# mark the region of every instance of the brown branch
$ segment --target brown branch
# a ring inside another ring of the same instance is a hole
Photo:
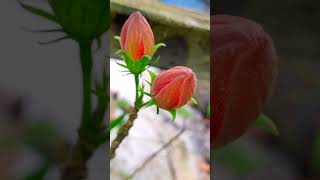
[[[116,137],[112,142],[109,153],[109,156],[110,160],[114,158],[116,154],[116,151],[124,139],[128,136],[129,132],[129,131],[132,127],[135,120],[137,118],[138,108],[134,107],[131,112],[128,120],[125,124],[121,126]]]
[[[61,179],[64,180],[78,180],[85,179],[87,176],[87,169],[86,164],[88,160],[92,155],[94,151],[89,148],[85,145],[80,142],[83,141],[79,139],[76,144],[72,149],[71,156],[70,158],[62,168],[61,171]]]
[[[185,128],[182,128],[177,134],[166,143],[163,146],[153,153],[148,157],[146,159],[141,165],[142,166],[140,166],[133,171],[127,178],[124,179],[127,180],[128,180],[132,178],[140,171],[149,163],[161,152],[165,149],[169,147],[176,139],[180,137],[180,135],[184,133],[185,132]]]

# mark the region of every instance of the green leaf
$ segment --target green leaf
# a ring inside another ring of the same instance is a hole
[[[156,77],[156,75],[153,71],[149,70],[148,71],[148,72],[150,76],[151,80],[151,85],[153,82],[153,81]]]
[[[123,114],[117,118],[113,120],[110,121],[109,130],[110,128],[110,130],[119,125],[123,123],[121,122],[123,122],[126,115],[125,113]]]
[[[28,11],[34,14],[42,17],[52,21],[53,22],[58,23],[57,18],[53,15],[45,11],[32,6],[27,5],[19,1],[18,1],[21,6],[22,7]]]
[[[256,127],[263,129],[272,134],[276,136],[278,136],[280,134],[278,129],[274,122],[269,118],[266,115],[262,114],[261,114],[256,121],[255,124]]]

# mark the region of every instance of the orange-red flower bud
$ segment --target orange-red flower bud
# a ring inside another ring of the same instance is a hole
[[[136,13],[131,14],[129,18],[126,21],[122,28],[121,33],[121,48],[128,54],[131,59],[135,61],[139,61],[144,55],[148,55],[152,56],[153,52],[154,42],[154,36],[151,28],[149,24],[143,15],[139,12],[134,12]]]
[[[223,15],[216,15],[211,18],[211,40],[212,44],[211,51],[211,95],[213,100],[211,108],[213,127],[211,136],[213,147],[220,147],[234,140],[244,134],[250,124],[254,122],[261,112],[267,100],[271,93],[272,84],[276,74],[277,62],[276,53],[271,39],[261,26],[252,21],[238,17]]]
[[[181,107],[187,103],[191,98],[195,91],[197,82],[196,76],[194,72],[189,68],[180,66],[176,66],[160,73],[154,80],[152,84],[151,90],[151,94],[152,94],[156,103],[159,107],[163,109],[170,110],[175,109]]]

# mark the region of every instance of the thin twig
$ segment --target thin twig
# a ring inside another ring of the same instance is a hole
[[[128,180],[132,178],[140,171],[149,163],[161,152],[168,147],[178,138],[185,132],[185,128],[182,128],[177,134],[166,143],[163,146],[153,153],[148,157],[146,159],[141,165],[142,166],[140,166],[133,171],[127,178],[124,179],[127,180]]]
[[[116,137],[112,142],[109,153],[109,156],[110,160],[114,158],[116,154],[116,150],[117,150],[119,146],[126,137],[128,136],[129,132],[129,131],[132,127],[134,122],[137,117],[138,110],[135,106],[132,110],[132,112],[130,113],[128,121],[123,125],[120,128]]]

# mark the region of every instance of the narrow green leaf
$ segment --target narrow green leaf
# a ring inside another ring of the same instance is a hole
[[[278,136],[280,134],[278,129],[274,122],[269,118],[266,115],[262,114],[261,114],[256,121],[255,124],[256,127],[263,129],[272,134],[276,136]]]
[[[110,128],[110,130],[119,125],[123,122],[126,115],[125,113],[123,114],[117,118],[113,120],[110,121],[109,130]]]
[[[22,7],[28,11],[36,15],[40,16],[49,20],[53,22],[58,23],[57,18],[53,15],[45,11],[29,5],[27,5],[19,1],[18,1],[21,6]]]

